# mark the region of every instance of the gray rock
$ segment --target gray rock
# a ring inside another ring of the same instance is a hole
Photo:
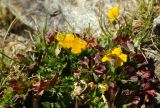
[[[3,48],[4,52],[3,53],[10,57],[12,57],[16,54],[20,52],[23,52],[28,50],[31,49],[32,45],[30,39],[27,39],[29,38],[22,36],[24,35],[17,35],[13,33],[9,33],[6,38],[4,41],[4,38],[4,37],[7,33],[8,32],[4,29],[0,29],[0,41],[1,39],[0,44],[0,52]],[[1,56],[2,56],[0,53],[0,58],[1,60]],[[4,42],[3,44],[3,40]]]
[[[153,31],[156,36],[160,39],[160,16],[158,16],[158,17],[154,19],[153,24]]]
[[[79,32],[83,31],[90,26],[92,30],[92,32],[100,32],[100,29],[98,21],[98,10],[100,1],[103,5],[102,6],[102,10],[107,13],[107,9],[117,3],[116,1],[123,1],[119,3],[124,6],[121,7],[129,6],[128,5],[135,7],[134,6],[135,0],[107,0],[107,3],[106,0],[2,0],[2,6],[5,7],[9,8],[13,14],[19,18],[22,22],[31,27],[35,29],[42,28],[43,28],[46,22],[47,22],[47,26],[51,31],[62,30],[69,31],[74,30],[74,32],[81,33]]]

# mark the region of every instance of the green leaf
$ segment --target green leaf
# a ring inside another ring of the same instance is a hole
[[[44,108],[50,108],[50,105],[52,105],[48,102],[44,102],[42,103],[43,107]]]
[[[96,82],[100,81],[99,80],[98,76],[94,73],[93,72],[94,81]]]

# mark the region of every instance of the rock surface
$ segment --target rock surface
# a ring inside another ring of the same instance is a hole
[[[3,29],[0,29],[0,41],[1,39],[0,44],[0,52],[3,48],[4,52],[3,53],[10,57],[12,57],[19,52],[22,52],[27,50],[30,49],[32,44],[31,45],[31,40],[26,37],[19,35],[18,35],[11,33],[8,34],[5,40],[4,39],[5,34],[6,36],[7,31]],[[1,58],[1,53],[0,56]]]
[[[39,29],[43,28],[46,22],[47,22],[47,26],[49,30],[53,31],[60,30],[67,31],[71,31],[79,33],[85,30],[86,28],[91,27],[92,31],[92,33],[99,32],[100,32],[100,28],[99,26],[97,13],[98,13],[99,4],[100,2],[104,5],[102,5],[102,10],[107,13],[107,9],[112,6],[116,5],[117,3],[121,4],[121,8],[127,7],[129,4],[131,8],[135,7],[135,0],[2,0],[2,6],[5,7],[9,8],[13,14],[19,18],[22,22],[31,27],[35,29],[39,28]]]
[[[156,36],[160,39],[160,16],[158,16],[158,17],[154,19],[153,24],[153,31]]]

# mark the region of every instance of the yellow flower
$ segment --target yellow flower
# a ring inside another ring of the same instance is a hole
[[[117,5],[116,6],[111,8],[108,10],[108,14],[107,15],[109,20],[112,21],[116,20],[119,15],[119,7],[121,6]]]
[[[56,37],[57,40],[59,45],[60,45],[64,48],[68,48],[67,49],[71,48],[71,44],[74,39],[74,35],[73,34],[69,34],[59,33],[61,34],[57,34]]]
[[[117,47],[113,49],[113,50],[103,56],[105,57],[102,58],[102,62],[106,62],[107,61],[108,62],[112,60],[110,59],[114,59],[112,61],[114,62],[114,66],[118,67],[123,65],[125,61],[126,63],[127,61],[127,55],[122,53],[121,47]]]
[[[122,52],[121,48],[119,46],[118,48],[114,48],[114,51],[113,49],[112,54],[116,54],[114,55],[119,56]]]
[[[81,51],[86,49],[87,45],[87,42],[83,40],[79,39],[81,38],[76,37],[72,34],[57,34],[56,38],[58,42],[58,44],[64,48],[68,48],[67,49],[71,48],[71,53],[76,54],[82,53],[81,52]]]
[[[87,44],[84,40],[80,40],[82,39],[76,37],[72,43],[71,51],[73,54],[77,54],[81,53],[81,51],[86,49]]]
[[[127,60],[127,55],[126,54],[123,54],[119,55],[119,58],[124,62],[128,61]]]
[[[74,35],[72,34],[67,34],[64,39],[61,45],[62,45],[63,48],[67,48],[67,49],[71,48],[72,44],[72,43],[74,40]]]

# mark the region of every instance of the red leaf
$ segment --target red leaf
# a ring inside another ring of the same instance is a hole
[[[147,70],[144,70],[139,73],[141,73],[143,78],[149,79],[151,76],[151,72]]]
[[[97,39],[94,37],[90,37],[87,39],[88,45],[87,47],[90,48],[96,47],[98,44]]]
[[[88,66],[89,60],[86,56],[83,58],[84,59],[79,62],[81,65],[83,65],[81,64]]]
[[[14,78],[13,77],[10,81],[10,82],[12,85],[16,85],[17,84],[17,80]]]
[[[52,42],[55,38],[55,34],[53,33],[49,33],[48,35],[47,33],[46,40],[48,44],[51,44]]]
[[[97,53],[93,59],[95,63],[99,63],[100,59],[101,58],[100,53]]]
[[[106,68],[104,65],[100,65],[96,67],[95,72],[99,74],[105,73],[103,72],[107,69]]]
[[[155,96],[155,91],[153,90],[148,90],[144,91],[144,93],[150,95],[151,96]]]
[[[130,76],[130,81],[133,82],[134,82],[138,81],[138,77],[136,76],[132,76],[131,78]]]
[[[22,87],[18,86],[13,86],[12,89],[13,87],[13,91],[18,91],[22,90]]]
[[[134,45],[130,38],[128,37],[130,36],[122,36],[124,37],[120,36],[117,36],[115,39],[115,41],[121,45],[125,48],[132,52],[134,52]]]
[[[139,63],[143,63],[145,60],[144,56],[142,54],[138,53],[133,55],[133,59],[137,61]]]
[[[41,81],[40,84],[39,91],[48,89],[48,87],[49,85],[47,80],[43,81]]]
[[[131,73],[135,71],[135,67],[130,66],[126,66],[126,68],[125,68],[127,72]]]
[[[134,95],[135,93],[136,92],[128,89],[126,90],[125,90],[122,92],[126,95]]]
[[[142,85],[141,83],[141,87],[144,91],[145,90],[151,89],[151,87],[150,83],[143,83]]]

